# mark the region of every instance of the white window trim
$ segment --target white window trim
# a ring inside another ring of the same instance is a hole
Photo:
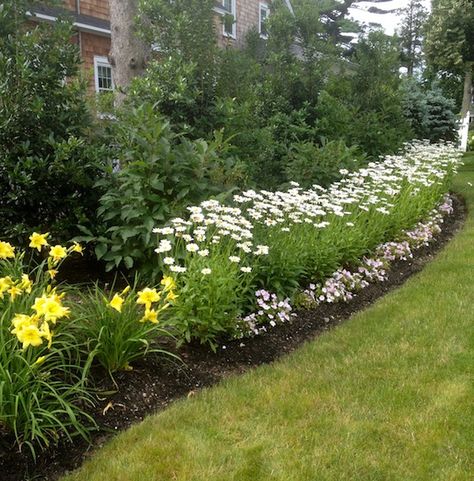
[[[261,29],[262,25],[262,10],[266,10],[266,19],[268,19],[270,14],[270,8],[268,4],[260,1],[259,6],[259,32],[260,36],[263,40],[268,38],[268,34],[263,34]]]
[[[99,87],[98,70],[98,66],[104,66],[112,68],[109,62],[107,57],[99,56],[94,56],[94,73],[95,89],[96,93],[100,93]],[[115,87],[114,84],[113,75],[112,78],[112,91]],[[108,90],[104,90],[102,91],[106,91]]]
[[[236,4],[236,0],[231,0],[231,7],[232,11],[230,14],[226,12],[226,15],[231,15],[234,17],[234,21],[232,25],[232,33],[226,32],[225,26],[225,22],[223,22],[223,29],[222,27],[223,36],[230,38],[236,39],[237,37],[237,23],[236,25],[237,19]],[[224,1],[222,1],[223,6],[224,5]]]

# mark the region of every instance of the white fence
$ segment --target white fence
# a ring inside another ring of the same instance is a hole
[[[463,151],[467,151],[468,138],[469,126],[470,116],[470,112],[468,111],[463,119],[461,119],[461,122],[459,131],[460,147]]]

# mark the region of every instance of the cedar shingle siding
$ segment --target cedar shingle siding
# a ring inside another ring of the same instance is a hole
[[[71,13],[78,34],[76,40],[80,47],[84,70],[89,82],[89,88],[91,92],[95,92],[94,65],[94,57],[107,57],[110,48],[109,0],[63,0],[64,8]],[[235,26],[235,38],[224,34],[223,25],[223,20],[226,9],[222,1],[216,0],[215,15],[217,30],[218,42],[220,46],[242,46],[248,31],[253,28],[258,30],[260,17],[260,4],[270,5],[272,0],[234,0],[236,21]],[[46,21],[53,21],[59,14],[64,13],[64,9],[45,7],[35,7],[34,12],[38,15],[36,19]]]

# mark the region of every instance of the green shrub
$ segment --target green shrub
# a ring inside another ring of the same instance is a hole
[[[314,184],[316,184],[326,187],[341,177],[340,169],[351,171],[355,170],[361,166],[364,160],[364,156],[357,146],[347,147],[343,140],[326,142],[320,147],[310,142],[303,142],[292,144],[288,156],[288,161],[286,165],[286,174],[288,179],[298,182],[302,187],[307,188]]]
[[[9,237],[24,240],[27,232],[35,228],[55,232],[65,238],[70,238],[76,224],[91,216],[95,210],[97,197],[92,189],[97,173],[96,163],[100,157],[100,149],[94,148],[88,137],[88,129],[91,124],[86,102],[85,84],[74,79],[77,73],[80,59],[77,46],[70,42],[72,31],[70,23],[60,20],[53,25],[43,24],[34,27],[27,22],[25,1],[2,3],[0,11],[0,29],[2,33],[0,44],[0,196],[1,230]]]
[[[110,169],[97,185],[105,192],[101,198],[98,213],[98,233],[82,228],[85,235],[79,239],[96,242],[95,251],[97,258],[105,261],[107,270],[120,267],[139,270],[148,276],[155,277],[161,275],[154,251],[154,237],[151,231],[171,216],[181,214],[186,204],[196,202],[212,194],[225,196],[226,191],[231,190],[245,174],[233,158],[227,155],[227,145],[220,133],[216,133],[214,141],[208,142],[201,140],[192,141],[173,133],[168,122],[147,103],[138,108],[121,112],[118,122],[111,124],[110,138],[115,144],[112,157],[121,164],[117,172]]]

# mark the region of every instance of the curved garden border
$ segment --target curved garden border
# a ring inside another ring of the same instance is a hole
[[[220,347],[216,353],[201,345],[185,345],[178,352],[186,365],[177,364],[151,355],[143,362],[138,362],[132,372],[122,372],[116,375],[117,388],[107,378],[103,379],[102,390],[93,413],[102,429],[94,435],[93,449],[99,447],[112,433],[124,429],[141,420],[147,415],[165,408],[170,402],[185,396],[192,396],[196,390],[213,385],[229,375],[239,374],[253,367],[271,362],[324,332],[348,319],[355,313],[363,309],[391,290],[401,285],[412,275],[420,271],[463,225],[467,212],[465,204],[459,196],[453,196],[454,213],[444,219],[442,230],[430,244],[416,250],[412,259],[394,262],[388,271],[386,281],[373,283],[358,292],[351,301],[332,304],[321,304],[313,309],[299,310],[290,323],[280,324],[263,335],[232,341]],[[90,451],[90,447],[80,440],[74,446],[65,445],[40,455],[35,463],[28,457],[0,449],[0,469],[3,481],[18,481],[33,476],[37,479],[54,479],[61,474],[80,465]]]

